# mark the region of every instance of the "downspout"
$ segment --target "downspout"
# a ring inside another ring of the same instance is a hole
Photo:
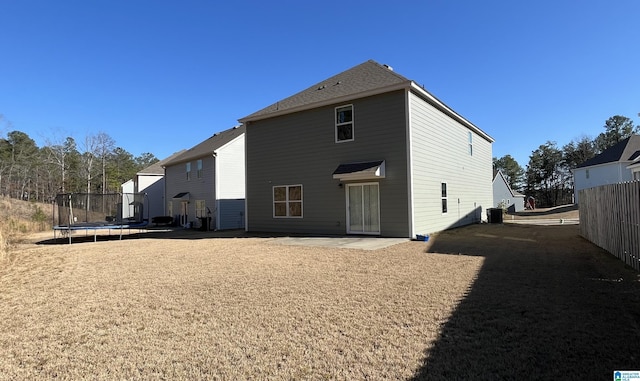
[[[220,207],[218,199],[219,185],[219,181],[217,153],[216,151],[213,151],[212,155],[214,163],[214,193],[213,197],[214,201],[215,224],[215,231],[219,230],[220,216]]]
[[[166,192],[166,166],[162,166],[164,172],[162,180],[163,193],[162,191],[163,197],[162,201],[163,205],[163,213],[162,215],[166,216],[167,214],[167,204],[166,199],[167,201]]]

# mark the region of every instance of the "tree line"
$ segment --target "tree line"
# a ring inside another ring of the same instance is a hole
[[[53,200],[58,193],[114,193],[121,192],[121,184],[133,178],[137,172],[158,161],[152,153],[144,153],[136,157],[121,147],[116,146],[115,142],[108,134],[101,132],[86,135],[79,143],[71,136],[56,141],[47,140],[43,147],[39,147],[32,138],[23,132],[15,130],[7,133],[6,137],[0,138],[0,194],[13,198],[45,202]],[[6,126],[12,126],[9,122],[5,121],[0,114],[0,122]]]
[[[605,131],[594,138],[584,135],[571,141],[560,148],[555,141],[547,141],[531,153],[525,170],[511,155],[506,155],[500,158],[493,157],[493,164],[494,170],[500,170],[513,190],[515,190],[535,198],[538,206],[548,207],[573,203],[574,185],[573,175],[571,171],[581,164],[601,153],[610,147],[634,134],[640,133],[640,126],[634,124],[630,118],[624,116],[616,115],[606,120],[604,126]]]

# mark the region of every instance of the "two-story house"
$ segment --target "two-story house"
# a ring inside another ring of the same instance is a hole
[[[170,160],[164,164],[166,215],[173,217],[175,222],[186,227],[200,227],[208,230],[235,229],[244,227],[245,217],[245,151],[245,126],[237,126],[214,135]]]
[[[493,138],[432,95],[421,86],[397,73],[390,67],[370,60],[334,76],[241,119],[246,128],[246,229],[250,231],[297,232],[312,234],[363,234],[411,238],[417,235],[477,222],[487,217],[481,211],[492,206],[492,146]]]
[[[640,135],[634,135],[627,138],[606,149],[598,155],[586,161],[579,165],[573,170],[574,182],[574,198],[576,205],[579,201],[579,191],[585,189],[608,184],[612,184],[640,179],[640,174],[636,175],[634,173],[636,160],[640,158]]]

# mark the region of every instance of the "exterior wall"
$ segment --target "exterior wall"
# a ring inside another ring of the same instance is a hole
[[[318,234],[343,234],[347,233],[346,218],[346,187],[331,176],[340,164],[381,160],[386,160],[386,178],[367,182],[378,181],[380,194],[380,235],[387,236],[409,237],[406,136],[406,113],[404,91],[399,91],[248,123],[246,135],[247,193],[247,231],[300,232]],[[273,187],[283,185],[303,185],[303,218],[273,218]],[[354,141],[335,143],[335,107],[353,104]]]
[[[449,117],[414,94],[409,92],[410,122],[410,132],[413,214],[413,235],[430,233],[487,219],[485,210],[493,205],[492,178],[492,144],[473,132],[473,155],[469,155],[468,138],[469,129]],[[447,182],[448,212],[443,215],[441,200],[441,185]]]
[[[164,179],[164,175],[139,175],[137,178],[137,188],[136,192],[142,193],[146,193],[148,198],[149,217],[150,219],[156,216],[161,216],[165,214]]]
[[[214,160],[212,154],[201,158],[203,161],[203,176],[197,179],[197,159],[191,160],[191,179],[187,181],[185,167],[187,162],[179,163],[165,168],[165,188],[166,200],[173,203],[173,216],[178,222],[181,211],[181,200],[173,200],[172,197],[181,192],[189,192],[188,201],[188,217],[187,221],[198,226],[199,222],[196,217],[195,200],[205,200],[206,207],[210,209],[212,213],[212,219],[215,215],[214,211],[216,203],[214,184],[215,173]],[[215,222],[212,222],[212,226],[215,226]]]
[[[614,163],[611,163],[582,168],[578,168],[574,170],[574,202],[578,204],[579,200],[578,194],[580,190],[608,184],[612,184],[634,180],[633,178],[631,170],[626,168],[629,164],[628,162],[624,163],[618,162]],[[587,170],[589,170],[589,179],[586,174]]]
[[[127,181],[121,185],[122,193],[135,193],[135,184],[133,180],[129,180]]]
[[[217,201],[217,219],[218,223],[216,229],[220,230],[231,229],[240,229],[245,227],[245,199],[223,199]]]
[[[500,207],[500,203],[504,200],[506,209],[511,212],[519,212],[524,210],[524,196],[513,195],[510,189],[500,175],[497,175],[493,182],[493,203],[492,207]]]
[[[244,134],[222,147],[216,151],[216,171],[217,175],[216,184],[216,193],[217,197],[216,210],[216,230],[245,228],[245,190],[246,186],[245,175],[245,136]]]

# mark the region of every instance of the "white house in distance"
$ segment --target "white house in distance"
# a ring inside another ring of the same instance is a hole
[[[579,203],[579,191],[585,189],[603,185],[630,181],[640,178],[640,166],[638,160],[640,157],[640,135],[632,135],[600,153],[600,154],[586,161],[573,170],[575,189],[574,193],[575,203]]]
[[[513,190],[512,190],[501,171],[495,169],[493,179],[493,193],[494,207],[501,207],[505,209],[510,213],[524,211],[524,201],[525,195]]]

